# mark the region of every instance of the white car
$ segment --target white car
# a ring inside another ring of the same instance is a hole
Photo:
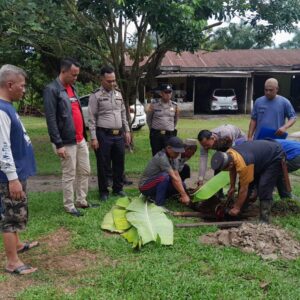
[[[234,89],[215,89],[212,94],[212,98],[210,100],[210,112],[217,111],[227,110],[232,111],[237,111],[238,109],[238,105],[236,95]]]
[[[146,116],[145,112],[144,107],[140,102],[139,100],[136,100],[136,115],[135,112],[135,105],[131,105],[130,108],[130,113],[131,119],[132,121],[135,115],[134,123],[133,121],[132,128],[134,130],[138,130],[143,127],[146,123]],[[80,97],[80,101],[82,109],[85,125],[88,126],[89,122],[88,105],[89,99],[89,95],[84,96]]]

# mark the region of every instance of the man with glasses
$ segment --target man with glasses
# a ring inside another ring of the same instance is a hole
[[[127,196],[123,190],[123,178],[125,159],[125,143],[130,144],[131,140],[130,129],[127,120],[125,107],[121,92],[116,89],[116,76],[113,68],[106,66],[100,70],[100,78],[101,84],[100,88],[90,95],[89,102],[89,125],[91,137],[91,146],[95,151],[97,162],[97,166],[98,184],[100,196],[100,200],[105,201],[109,198],[108,180],[112,170],[113,182],[112,189],[115,196]]]
[[[251,116],[251,120],[249,126],[248,136],[248,140],[257,139],[261,131],[265,129],[270,129],[275,130],[275,135],[279,137],[285,134],[286,130],[293,125],[296,121],[296,116],[295,111],[289,100],[284,97],[277,94],[279,88],[277,80],[273,78],[269,78],[265,83],[264,89],[265,95],[257,99],[254,104],[253,110]],[[286,118],[288,120],[286,123]]]
[[[176,136],[177,132],[175,128],[177,124],[179,113],[178,107],[176,102],[171,101],[172,97],[172,86],[169,84],[162,84],[160,90],[161,99],[156,100],[151,103],[148,109],[147,114],[147,123],[149,127],[150,131],[150,142],[153,156],[165,147],[166,143],[171,136]]]

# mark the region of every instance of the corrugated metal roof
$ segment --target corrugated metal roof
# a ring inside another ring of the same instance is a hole
[[[292,67],[293,65],[300,64],[300,49],[287,50],[283,49],[252,49],[250,50],[225,50],[210,52],[199,51],[194,53],[186,52],[179,54],[172,52],[167,52],[162,62],[161,67],[176,66],[180,67],[181,69],[186,68],[220,68],[224,69],[231,68],[256,68],[276,66],[287,67]]]
[[[161,70],[176,71],[195,71],[236,69],[242,70],[271,69],[291,70],[294,65],[300,65],[300,49],[251,49],[249,50],[223,50],[211,52],[203,51],[199,51],[194,53],[188,52],[183,52],[180,54],[168,51],[162,61]],[[132,63],[128,58],[125,63],[129,67]]]

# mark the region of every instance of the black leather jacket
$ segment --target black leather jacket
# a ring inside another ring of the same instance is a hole
[[[44,105],[48,130],[51,142],[55,144],[56,148],[60,148],[65,145],[76,144],[76,136],[73,118],[72,113],[72,109],[70,101],[66,90],[58,78],[48,84],[45,89],[43,93]],[[83,117],[83,122],[84,130],[83,135],[87,141],[86,129]],[[79,99],[74,87],[73,87],[75,95]],[[81,112],[82,114],[81,105],[80,107]]]

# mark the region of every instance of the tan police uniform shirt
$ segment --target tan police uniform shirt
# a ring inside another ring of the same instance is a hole
[[[179,111],[178,110],[177,103],[170,101],[166,103],[165,103],[160,100],[157,100],[150,104],[150,105],[147,112],[147,123],[150,129],[163,130],[170,131],[174,131],[177,124]]]
[[[123,99],[120,91],[117,90],[107,91],[101,86],[101,87],[91,94],[89,98],[89,103],[88,107],[89,113],[89,127],[91,135],[91,139],[96,139],[96,127],[99,127],[109,129],[121,129],[123,128],[126,132],[130,131],[127,120],[126,115],[126,111]]]

